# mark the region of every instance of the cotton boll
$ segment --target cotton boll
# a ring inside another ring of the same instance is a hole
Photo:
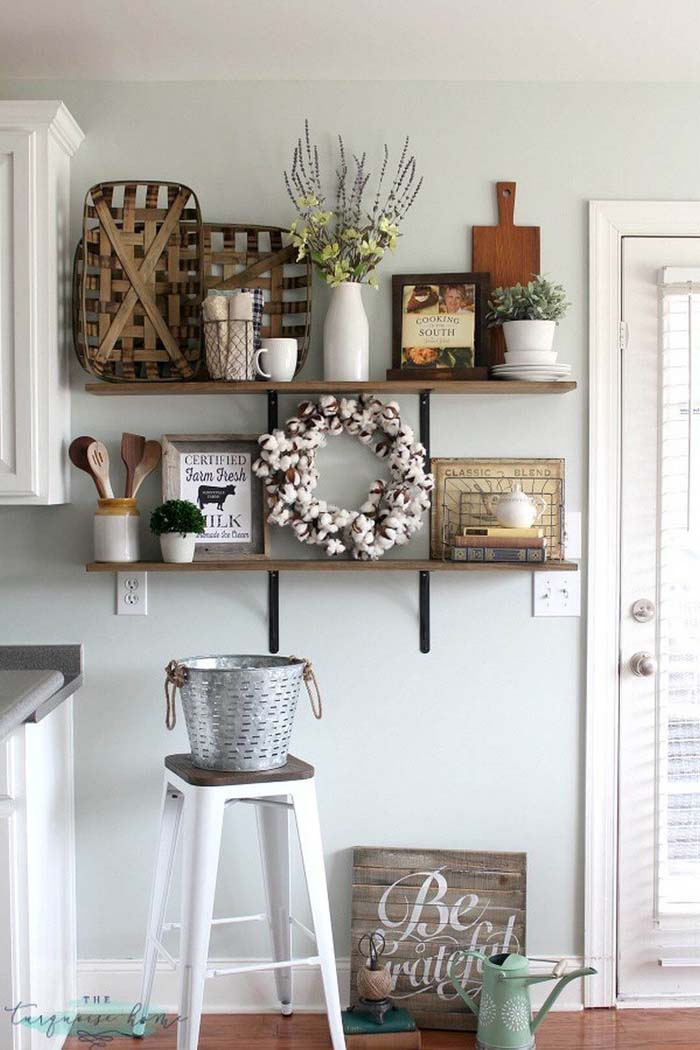
[[[253,470],[256,476],[263,478],[269,476],[270,470],[269,466],[262,458],[255,461],[253,465]]]

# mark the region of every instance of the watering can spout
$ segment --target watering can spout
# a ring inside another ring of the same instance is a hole
[[[478,1019],[479,1013],[479,1007],[472,997],[467,993],[454,973],[454,969],[459,956],[463,956],[465,959],[471,957],[486,962],[487,958],[481,953],[471,950],[455,952],[448,970],[448,976],[454,988],[465,1003]]]
[[[584,967],[571,972],[561,977],[554,987],[545,1001],[538,1011],[536,1016],[531,1023],[531,1032],[534,1033],[537,1028],[544,1019],[554,1003],[561,993],[566,985],[573,980],[598,973],[593,967]],[[540,976],[526,979],[528,984],[537,983],[551,978]]]

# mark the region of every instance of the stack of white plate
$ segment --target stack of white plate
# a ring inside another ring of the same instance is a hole
[[[542,365],[529,364],[521,365],[502,364],[493,366],[491,370],[493,378],[507,380],[520,380],[538,382],[547,382],[565,380],[571,375],[571,366],[564,364]]]
[[[568,379],[571,373],[571,366],[566,364],[557,364],[557,351],[530,350],[506,351],[504,364],[495,365],[491,369],[492,376],[497,379],[542,382],[558,381]]]

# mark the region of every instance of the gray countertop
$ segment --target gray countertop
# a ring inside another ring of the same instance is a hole
[[[83,680],[83,657],[82,646],[78,644],[66,645],[24,646],[18,645],[0,646],[0,741],[24,722],[38,722],[79,689]]]

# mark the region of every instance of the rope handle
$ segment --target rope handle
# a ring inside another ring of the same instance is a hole
[[[298,658],[292,655],[291,660],[298,660],[303,663],[303,677],[310,703],[313,715],[318,720],[322,719],[323,710],[319,684],[311,661],[305,658]]]
[[[168,664],[165,669],[166,679],[165,677],[164,687],[166,703],[166,710],[165,725],[168,730],[174,729],[176,724],[176,705],[175,701],[177,689],[182,687],[187,680],[187,668],[173,659]]]

